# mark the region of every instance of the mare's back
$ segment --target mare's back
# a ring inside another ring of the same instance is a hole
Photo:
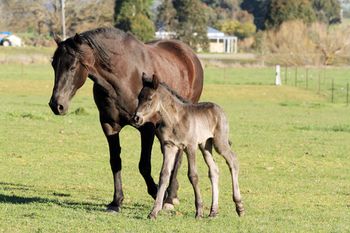
[[[164,82],[174,89],[182,96],[194,102],[198,102],[200,96],[202,91],[203,83],[203,70],[199,59],[189,46],[177,40],[158,40],[146,44],[153,60],[154,66],[157,66],[157,72]]]

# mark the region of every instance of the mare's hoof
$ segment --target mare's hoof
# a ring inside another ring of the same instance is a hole
[[[163,207],[164,210],[173,210],[175,207],[175,205],[179,205],[180,203],[178,198],[169,198],[165,199]]]
[[[121,210],[120,206],[115,206],[117,205],[110,203],[112,204],[107,205],[107,209],[106,210],[107,212],[116,213],[121,211]]]
[[[163,210],[174,210],[174,205],[170,203],[165,203],[163,206]]]
[[[180,203],[179,199],[177,198],[173,198],[172,200],[172,204],[175,205],[179,205]]]

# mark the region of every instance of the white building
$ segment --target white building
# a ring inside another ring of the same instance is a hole
[[[209,40],[209,52],[214,53],[237,53],[237,46],[238,38],[234,36],[227,36],[222,32],[210,27],[208,27],[207,34],[207,36]],[[166,31],[161,28],[156,33],[156,38],[159,39],[166,39],[175,38],[176,34],[175,32],[168,32]]]
[[[227,36],[222,32],[208,26],[208,30],[207,34],[209,41],[209,51],[213,53],[237,53],[237,46],[238,38],[234,36]]]

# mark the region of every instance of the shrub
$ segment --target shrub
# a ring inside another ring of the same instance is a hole
[[[271,63],[278,63],[284,65],[332,65],[341,63],[348,59],[350,47],[349,28],[335,27],[330,27],[323,23],[306,24],[301,21],[290,21],[282,24],[279,29],[265,32],[262,44],[262,50],[265,54],[266,60]]]

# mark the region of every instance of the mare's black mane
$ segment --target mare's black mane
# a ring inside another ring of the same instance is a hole
[[[108,70],[112,69],[111,68],[110,60],[111,60],[110,56],[113,51],[109,51],[106,47],[105,41],[103,40],[110,39],[108,38],[113,39],[115,44],[119,44],[120,43],[126,38],[128,34],[118,29],[114,28],[99,28],[92,30],[79,34],[81,40],[92,48],[95,56],[102,66]],[[122,45],[118,45],[121,46],[122,48]]]
[[[94,56],[103,67],[110,71],[111,69],[111,63],[110,65],[111,56],[117,52],[108,49],[106,45],[106,39],[113,39],[114,41],[115,47],[123,48],[122,42],[129,34],[115,28],[98,28],[96,29],[84,32],[78,35],[81,42],[87,44],[94,52]],[[79,47],[73,36],[64,41],[60,43],[61,49],[58,49],[53,57],[55,58],[56,53],[63,53],[65,52],[75,57],[77,53],[79,54],[83,52],[79,50]],[[58,57],[60,54],[57,54]]]

